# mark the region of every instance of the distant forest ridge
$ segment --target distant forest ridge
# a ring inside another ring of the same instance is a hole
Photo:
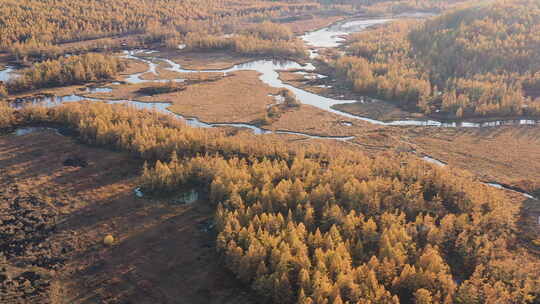
[[[3,0],[0,7],[0,48],[7,48],[17,43],[28,44],[54,44],[106,37],[119,34],[144,33],[147,29],[164,26],[168,31],[183,33],[204,31],[214,33],[233,28],[243,22],[258,22],[283,16],[320,11],[325,8],[337,10],[341,9],[343,13],[350,13],[352,6],[357,7],[372,6],[392,4],[403,9],[428,8],[440,8],[460,1],[388,1],[366,0],[357,1],[345,0],[283,0],[279,1],[255,0],[232,1],[198,0],[169,1],[165,0],[144,1],[140,0],[84,0],[57,1],[41,0]]]
[[[397,102],[405,108],[422,111],[428,114],[441,112],[451,118],[497,116],[539,116],[540,110],[540,0],[514,0],[510,1],[499,1],[458,9],[424,22],[416,21],[406,21],[393,23],[374,30],[356,34],[349,40],[348,57],[337,59],[336,68],[346,76],[357,91]]]

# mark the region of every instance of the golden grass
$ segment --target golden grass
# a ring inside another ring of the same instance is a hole
[[[506,127],[461,129],[449,128],[407,128],[402,137],[413,143],[420,150],[438,159],[446,162],[453,166],[468,170],[487,180],[493,180],[504,183],[518,186],[530,191],[540,188],[540,126],[504,126]]]
[[[141,73],[147,71],[148,69],[148,64],[145,63],[138,60],[128,59],[123,59],[123,62],[127,64],[126,69],[119,74],[125,76],[137,73]]]
[[[173,104],[168,108],[173,112],[186,116],[194,116],[206,122],[249,122],[263,118],[268,106],[276,101],[268,94],[276,94],[278,89],[272,88],[262,83],[258,77],[260,73],[253,71],[238,71],[216,81],[205,82],[188,85],[184,91],[148,96],[140,95],[136,92],[143,87],[154,85],[150,83],[114,86],[112,93],[103,93],[88,95],[90,97],[116,99],[128,99],[146,102],[169,102]]]
[[[240,71],[223,78],[218,81],[191,85],[184,91],[176,93],[174,97],[170,96],[173,104],[170,108],[171,111],[189,116],[198,116],[202,121],[215,122],[248,122],[259,119],[264,116],[268,105],[274,103],[274,99],[268,94],[276,94],[277,90],[262,83],[258,78],[259,73],[252,71]]]

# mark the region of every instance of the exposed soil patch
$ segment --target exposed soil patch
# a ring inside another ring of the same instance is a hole
[[[76,167],[80,167],[84,168],[88,166],[88,162],[84,159],[78,156],[72,156],[68,158],[63,162],[64,167],[65,166]]]
[[[40,301],[48,297],[48,288],[51,282],[46,278],[51,276],[52,271],[61,268],[64,262],[59,250],[50,242],[50,238],[57,228],[57,211],[53,206],[42,199],[32,195],[19,194],[17,184],[4,189],[0,193],[0,303],[8,303],[16,298],[27,302]]]
[[[166,199],[137,198],[133,193],[142,164],[128,154],[83,146],[71,139],[52,132],[45,131],[19,136],[0,136],[0,220],[2,224],[0,245],[6,257],[0,258],[0,303],[251,303],[249,296],[232,275],[223,268],[214,246],[215,235],[210,225],[214,209],[201,201],[191,205],[174,205]],[[64,166],[64,161],[75,156],[88,163],[87,168]],[[117,242],[111,247],[103,246],[103,237],[112,234]]]

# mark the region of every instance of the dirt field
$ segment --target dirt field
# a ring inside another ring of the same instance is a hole
[[[212,210],[202,201],[189,206],[175,205],[164,199],[137,198],[133,192],[142,163],[126,154],[81,145],[68,138],[46,131],[20,136],[0,136],[0,193],[2,238],[0,244],[7,260],[0,259],[5,268],[0,271],[0,275],[9,278],[0,284],[4,291],[0,296],[0,303],[42,303],[46,302],[59,303],[250,303],[248,296],[232,276],[221,267],[214,245],[215,235],[205,230],[212,217]],[[113,234],[117,241],[112,247],[103,246],[102,241],[106,234]]]

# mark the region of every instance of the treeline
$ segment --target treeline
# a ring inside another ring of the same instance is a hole
[[[440,12],[462,4],[463,3],[467,2],[467,0],[444,0],[440,1],[428,0],[424,1],[408,0],[318,0],[321,4],[326,5],[341,6],[348,9],[350,11],[354,9],[365,11],[368,14],[374,15],[387,14],[392,14],[394,15],[403,13],[418,12]]]
[[[57,59],[62,56],[69,55],[76,55],[91,52],[112,52],[140,46],[144,44],[144,40],[126,40],[110,38],[102,38],[80,43],[75,43],[68,45],[59,46],[45,41],[45,43],[33,40],[27,41],[23,43],[16,42],[7,50],[13,55],[15,60],[24,64],[28,64],[30,62],[38,62],[53,59]]]
[[[93,53],[90,53],[78,56],[62,57],[56,60],[49,60],[33,64],[33,66],[21,71],[19,76],[4,84],[0,83],[0,94],[6,90],[11,94],[37,89],[44,88],[70,85],[96,81],[110,80],[117,76],[118,72],[122,70],[124,66],[116,56]]]
[[[150,1],[134,1],[112,0],[105,2],[97,0],[83,1],[78,0],[70,1],[6,0],[0,6],[0,23],[5,25],[0,28],[0,46],[8,47],[18,42],[23,43],[33,41],[52,44],[108,37],[120,34],[143,33],[146,27],[153,24],[167,25],[180,31],[189,32],[191,28],[203,27],[210,28],[234,23],[251,18],[276,15],[291,12],[318,9],[319,5],[315,2],[305,1],[268,1],[260,0],[232,1],[214,1],[210,0],[192,1],[168,1],[164,0]]]
[[[4,117],[12,117],[12,124],[52,122],[64,124],[79,131],[81,141],[127,150],[155,164],[144,168],[141,181],[145,192],[173,193],[195,189],[207,193],[211,204],[216,206],[217,245],[224,258],[227,267],[261,296],[261,302],[284,303],[518,303],[537,303],[540,295],[540,265],[537,258],[520,249],[516,234],[516,221],[519,205],[509,201],[503,194],[476,181],[466,173],[437,167],[412,157],[387,155],[371,158],[344,148],[325,149],[318,147],[300,149],[280,142],[272,143],[261,137],[228,136],[217,130],[193,129],[170,117],[123,106],[98,103],[76,103],[53,108],[27,108],[12,114],[0,115],[0,124],[5,124]]]
[[[189,33],[200,35],[202,28],[206,35],[219,37],[226,33],[235,33],[242,32],[246,26],[269,20],[283,20],[300,16],[323,14],[341,14],[346,15],[356,10],[368,11],[373,14],[417,10],[443,9],[458,1],[415,1],[411,0],[391,1],[370,0],[365,1],[291,0],[249,0],[241,1],[225,0],[175,1],[161,0],[149,1],[135,0],[128,3],[124,0],[111,0],[107,1],[93,0],[86,1],[76,0],[43,1],[39,0],[4,0],[0,5],[0,49],[11,52],[20,60],[39,60],[54,59],[67,51],[76,53],[85,49],[105,51],[122,46],[126,43],[138,43],[161,42],[170,47],[181,44],[182,38]],[[105,39],[110,38],[116,40],[105,43],[98,42],[93,46],[84,46],[70,45],[66,51],[63,44],[84,41]],[[122,40],[129,35],[138,37],[133,40]],[[274,40],[267,37],[263,37],[259,41]],[[252,47],[247,47],[246,52],[253,52]],[[270,46],[265,46],[266,52]]]
[[[424,22],[398,22],[372,30],[353,35],[348,46],[349,57],[340,58],[335,62],[336,69],[349,80],[356,91],[393,101],[407,109],[420,110],[427,114],[438,113],[450,118],[501,116],[540,116],[540,85],[538,73],[540,69],[540,41],[537,34],[540,30],[540,3],[535,0],[500,1],[487,5],[461,9]]]
[[[173,150],[181,157],[192,157],[198,155],[219,155],[226,158],[234,157],[275,158],[286,159],[295,154],[283,144],[275,143],[254,135],[242,133],[234,137],[226,136],[225,132],[219,129],[204,129],[188,127],[183,121],[177,119],[172,116],[148,111],[141,111],[131,107],[96,102],[70,103],[52,108],[34,107],[26,107],[15,112],[11,125],[23,125],[31,123],[49,123],[62,124],[77,131],[80,135],[81,142],[115,148],[131,152],[137,157],[153,162],[157,160],[168,160]],[[325,151],[320,146],[316,151]]]

